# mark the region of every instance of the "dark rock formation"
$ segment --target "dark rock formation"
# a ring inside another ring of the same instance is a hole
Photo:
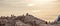
[[[59,23],[60,25],[60,14],[58,17],[54,22],[55,23]]]

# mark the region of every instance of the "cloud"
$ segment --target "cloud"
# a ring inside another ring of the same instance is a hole
[[[1,0],[0,3],[8,5],[16,5],[24,3],[26,3],[25,0]]]

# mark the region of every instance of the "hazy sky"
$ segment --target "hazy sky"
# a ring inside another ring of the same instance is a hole
[[[12,14],[16,15],[20,15],[24,14],[28,12],[28,13],[33,15],[39,18],[47,20],[47,19],[51,21],[52,21],[58,16],[56,15],[60,15],[60,0],[0,0],[0,16],[8,16],[6,15],[10,16]]]

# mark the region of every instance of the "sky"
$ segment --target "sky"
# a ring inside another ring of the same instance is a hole
[[[56,19],[59,14],[60,16],[60,0],[0,0],[0,16],[10,16],[12,14],[17,15],[15,16],[24,14],[28,13],[34,16],[47,21],[52,21]]]

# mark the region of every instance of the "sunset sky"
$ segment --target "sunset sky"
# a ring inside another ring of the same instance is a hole
[[[34,16],[44,20],[51,21],[55,20],[58,15],[60,15],[60,0],[0,0],[0,16],[10,16],[12,14],[17,15],[15,16],[24,14],[28,13]]]

